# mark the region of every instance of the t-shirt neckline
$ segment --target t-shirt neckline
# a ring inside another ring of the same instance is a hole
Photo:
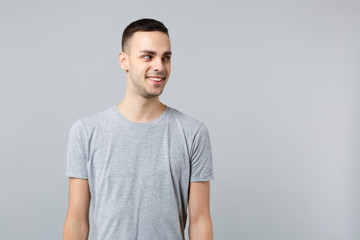
[[[168,113],[170,109],[170,107],[165,104],[164,104],[166,108],[165,109],[160,116],[158,116],[155,120],[148,122],[135,122],[128,119],[118,110],[117,105],[116,103],[112,108],[113,111],[122,121],[123,122],[129,125],[136,126],[146,126],[155,125],[159,123]]]

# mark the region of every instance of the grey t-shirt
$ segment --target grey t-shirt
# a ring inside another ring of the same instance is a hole
[[[92,205],[94,214],[91,240],[111,240],[115,239],[130,240],[183,240],[187,216],[189,182],[214,180],[211,145],[208,131],[204,123],[168,106],[160,116],[151,122],[143,123],[130,121],[121,114],[115,105],[107,109],[88,116],[81,117],[73,123],[70,129],[67,149],[66,176],[84,179],[88,179]]]

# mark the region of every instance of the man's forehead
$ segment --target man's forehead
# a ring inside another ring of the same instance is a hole
[[[153,47],[159,47],[163,48],[166,47],[170,48],[170,41],[168,36],[164,33],[157,31],[146,32],[140,31],[142,32],[137,32],[132,36],[131,43],[132,43],[134,47],[148,49],[148,47],[152,46]],[[171,49],[166,49],[169,50]]]
[[[159,31],[135,31],[137,32],[133,33],[133,37],[144,38],[144,37],[155,36],[160,36],[167,37],[168,39],[168,35],[166,33]]]

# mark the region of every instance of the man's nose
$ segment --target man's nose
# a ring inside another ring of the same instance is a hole
[[[164,69],[164,64],[161,58],[156,58],[154,61],[154,71],[163,71]]]

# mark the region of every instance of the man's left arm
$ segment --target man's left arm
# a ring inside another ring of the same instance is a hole
[[[210,181],[201,181],[199,182],[190,182],[189,191],[189,202],[188,206],[189,210],[189,240],[213,240],[213,231],[211,218],[210,213]]]

